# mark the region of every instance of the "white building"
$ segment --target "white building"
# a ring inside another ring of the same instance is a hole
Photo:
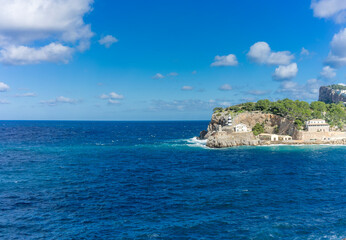
[[[292,139],[292,137],[288,135],[284,135],[270,134],[263,133],[259,135],[259,138],[262,140],[272,141],[274,142],[279,141],[283,141],[283,142],[287,141],[291,141]]]
[[[234,132],[248,132],[248,129],[246,125],[241,123],[241,124],[236,125],[234,128]]]
[[[325,120],[321,119],[311,119],[313,120],[306,121],[306,130],[309,132],[329,132],[329,124],[326,123]]]

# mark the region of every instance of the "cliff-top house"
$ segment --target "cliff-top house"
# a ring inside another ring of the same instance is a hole
[[[234,128],[234,132],[248,132],[248,129],[246,125],[241,123],[239,124],[237,124]]]
[[[313,120],[306,121],[306,130],[309,132],[328,132],[330,131],[330,127],[329,124],[326,123],[325,120],[321,119],[311,119]]]

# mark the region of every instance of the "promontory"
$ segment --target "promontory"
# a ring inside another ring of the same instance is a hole
[[[342,84],[334,86],[321,87],[319,100],[325,100],[308,103],[304,101],[285,99],[273,102],[266,99],[255,102],[248,102],[223,108],[219,107],[215,108],[210,122],[207,129],[200,133],[199,139],[207,139],[207,146],[211,148],[220,148],[245,145],[251,145],[292,144],[337,144],[346,145],[346,111],[344,99],[345,95],[346,86]]]

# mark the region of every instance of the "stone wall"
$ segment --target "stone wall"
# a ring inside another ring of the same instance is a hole
[[[311,132],[299,131],[299,132],[296,139],[304,141],[311,141],[315,139],[318,141],[331,141],[343,139],[345,138],[346,140],[346,132]]]

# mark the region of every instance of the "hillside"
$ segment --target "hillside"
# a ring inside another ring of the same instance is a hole
[[[220,116],[224,113],[232,115],[247,112],[259,111],[259,112],[267,114],[273,114],[284,118],[288,120],[293,121],[297,128],[300,129],[303,127],[305,121],[313,119],[324,119],[329,124],[333,127],[337,128],[342,129],[346,123],[346,110],[345,106],[341,103],[337,104],[331,103],[332,104],[327,104],[321,101],[316,101],[309,104],[308,102],[296,100],[294,101],[289,99],[279,100],[275,102],[272,102],[266,99],[264,100],[260,100],[256,102],[249,102],[224,108],[215,108],[214,111],[215,116]]]

